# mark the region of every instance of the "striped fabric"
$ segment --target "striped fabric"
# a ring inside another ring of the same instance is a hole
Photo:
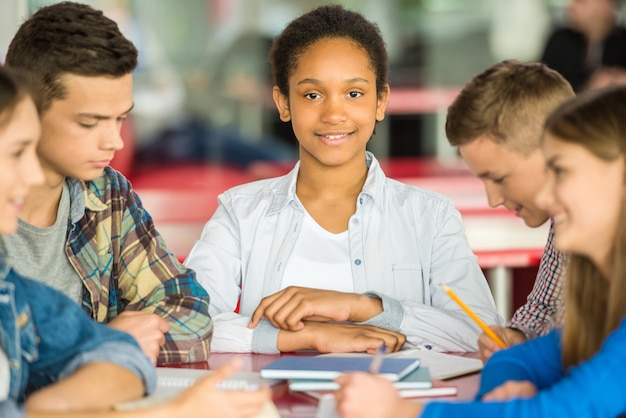
[[[527,339],[532,339],[538,336],[547,334],[557,325],[561,323],[562,315],[562,299],[563,287],[561,278],[564,277],[566,260],[564,254],[555,249],[553,244],[554,234],[554,224],[552,223],[546,245],[543,252],[537,276],[532,290],[527,298],[527,302],[516,311],[507,326],[519,330],[525,334]]]
[[[67,179],[71,197],[70,218],[66,251],[70,261],[82,279],[85,289],[82,306],[98,322],[109,322],[124,310],[153,312],[169,321],[170,328],[158,359],[158,364],[205,361],[208,357],[213,325],[208,311],[209,295],[198,283],[192,270],[185,268],[167,248],[164,241],[155,228],[152,219],[125,177],[113,169],[107,168],[101,177],[89,182]]]

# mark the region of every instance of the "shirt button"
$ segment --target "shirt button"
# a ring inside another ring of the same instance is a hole
[[[355,259],[354,263],[356,264],[354,265],[358,265],[357,266],[361,264],[361,260],[359,259]]]
[[[353,219],[352,222],[352,224],[356,226],[359,225],[359,220],[357,219]]]
[[[361,204],[363,204],[363,199],[361,196],[359,199],[359,204],[363,205]]]

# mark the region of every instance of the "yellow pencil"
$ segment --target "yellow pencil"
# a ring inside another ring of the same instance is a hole
[[[507,345],[494,333],[492,329],[487,326],[456,294],[446,285],[442,284],[443,290],[470,316],[488,336],[492,339],[502,348],[507,348]]]

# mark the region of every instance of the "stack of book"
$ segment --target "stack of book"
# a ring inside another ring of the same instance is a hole
[[[343,373],[358,372],[368,372],[372,361],[371,356],[365,357],[349,357],[341,355],[308,356],[283,356],[261,369],[260,374],[262,378],[273,379],[287,379],[290,391],[305,392],[317,398],[326,392],[337,390],[340,386],[333,380]],[[443,388],[432,388],[432,381],[428,368],[420,366],[420,360],[415,358],[395,358],[385,357],[380,366],[378,374],[390,380],[399,391],[402,396],[410,397],[417,396],[443,396],[457,393],[455,387]]]

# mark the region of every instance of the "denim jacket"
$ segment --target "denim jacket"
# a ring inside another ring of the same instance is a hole
[[[0,253],[0,344],[7,357],[10,371],[9,399],[0,399],[0,416],[4,418],[22,417],[25,413],[22,405],[29,390],[34,390],[51,384],[66,377],[85,364],[97,361],[112,362],[126,368],[142,378],[148,394],[153,390],[156,379],[154,367],[131,336],[91,320],[79,306],[64,295],[40,283],[23,278],[5,264],[4,258]]]

